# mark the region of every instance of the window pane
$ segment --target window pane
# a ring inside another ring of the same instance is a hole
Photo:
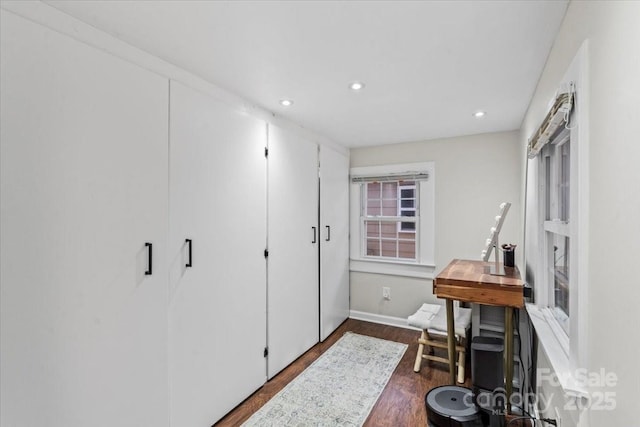
[[[377,216],[381,215],[381,201],[376,199],[374,200],[368,200],[367,205],[367,210],[366,215],[369,216]]]
[[[372,182],[374,183],[367,183],[367,198],[370,199],[380,199],[381,197],[381,184],[376,182]]]
[[[366,227],[366,237],[369,238],[378,238],[380,235],[380,225],[379,221],[366,221],[365,225]]]
[[[554,305],[569,317],[569,243],[570,239],[564,236],[553,234],[553,275],[554,281]]]
[[[415,206],[415,200],[411,199],[403,200],[405,199],[401,200],[401,208],[414,208]]]
[[[416,230],[415,223],[411,222],[402,222],[401,225],[401,231],[414,231]]]
[[[544,156],[544,172],[545,176],[544,181],[545,185],[544,192],[544,201],[543,199],[545,214],[545,220],[551,220],[551,158],[548,156]]]
[[[397,241],[395,240],[382,240],[381,244],[382,248],[382,256],[385,257],[397,258]]]
[[[558,192],[559,202],[558,200],[559,208],[559,215],[561,220],[565,221],[569,221],[569,207],[570,185],[570,141],[568,141],[560,147],[561,154],[560,163],[560,170],[558,186],[559,186]]]
[[[393,200],[397,199],[397,182],[387,182],[382,184],[382,198],[385,199],[393,199]]]
[[[367,239],[367,249],[366,254],[369,256],[380,256],[381,252],[380,251],[380,241],[377,239]]]
[[[365,216],[377,216],[381,215],[381,183],[366,183],[366,207]]]
[[[404,199],[412,199],[414,198],[414,194],[415,192],[413,188],[409,189],[403,188],[401,191],[401,198]]]
[[[382,201],[382,215],[387,216],[396,216],[398,215],[398,211],[397,200],[395,199],[386,199]]]
[[[381,223],[381,234],[383,238],[386,238],[397,239],[397,226],[395,221],[391,222],[387,221]]]
[[[411,241],[407,241],[403,240],[399,241],[398,246],[399,250],[398,257],[404,259],[416,259],[416,250],[415,233],[400,233],[415,238]]]

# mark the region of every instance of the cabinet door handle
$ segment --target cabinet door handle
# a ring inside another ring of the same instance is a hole
[[[313,233],[313,239],[312,243],[315,244],[317,240],[317,230],[315,226],[312,227]]]
[[[326,242],[330,241],[330,226],[328,225],[326,227],[327,233]]]
[[[148,267],[146,271],[145,270],[145,275],[152,275],[152,243],[146,242],[145,245],[148,249]]]
[[[185,242],[188,246],[188,261],[185,265],[186,268],[192,267],[192,239],[186,239]]]

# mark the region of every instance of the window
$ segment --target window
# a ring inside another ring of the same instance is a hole
[[[577,376],[578,369],[586,367],[588,315],[589,239],[589,117],[586,113],[589,99],[588,83],[586,79],[588,67],[588,42],[585,41],[558,86],[554,104],[538,129],[534,131],[529,141],[527,184],[526,197],[530,201],[525,220],[531,219],[531,227],[525,229],[527,245],[525,268],[527,281],[534,286],[535,302],[526,305],[529,318],[534,326],[539,343],[559,381],[561,387],[568,395],[584,397],[588,396],[584,380]],[[569,108],[563,108],[568,100]]]
[[[361,183],[363,199],[361,220],[366,242],[366,251],[365,256],[395,259],[416,260],[417,250],[416,246],[417,202],[416,182],[410,181],[374,182]]]
[[[434,192],[435,168],[433,162],[360,167],[351,168],[350,209],[350,267],[352,271],[432,279],[434,270],[434,225],[435,221]]]
[[[559,324],[565,332],[569,334],[570,308],[570,275],[571,246],[572,238],[571,231],[570,198],[571,194],[570,179],[571,165],[570,156],[571,138],[569,130],[563,128],[543,149],[540,158],[542,174],[540,175],[542,200],[540,202],[544,214],[541,228],[542,256],[545,267],[544,282],[549,289],[548,305]]]

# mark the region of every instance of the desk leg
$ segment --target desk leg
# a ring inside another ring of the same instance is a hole
[[[505,307],[505,354],[504,367],[506,379],[505,381],[506,403],[506,409],[507,413],[511,413],[511,406],[510,401],[512,393],[513,383],[513,336],[514,332],[513,327],[513,308],[509,307]]]
[[[453,300],[449,299],[446,299],[446,309],[447,325],[448,347],[448,354],[450,369],[450,382],[452,385],[456,385],[456,355],[455,330],[453,304]]]

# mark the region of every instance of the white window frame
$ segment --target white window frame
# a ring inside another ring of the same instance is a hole
[[[566,91],[572,81],[576,90],[576,95],[569,125],[571,129],[570,165],[570,205],[569,220],[566,228],[562,221],[545,221],[546,213],[540,203],[543,195],[539,177],[545,173],[540,160],[536,158],[529,161],[531,172],[528,177],[528,190],[533,192],[531,200],[537,204],[538,209],[533,212],[537,233],[531,237],[538,242],[538,251],[527,255],[527,265],[534,273],[533,282],[536,302],[526,306],[530,318],[534,326],[541,348],[545,353],[554,371],[565,394],[576,399],[584,399],[588,397],[586,386],[576,376],[579,368],[586,368],[588,360],[587,335],[589,324],[588,308],[589,194],[589,152],[588,107],[589,103],[588,80],[588,41],[585,41],[579,50],[560,83],[559,90]],[[570,299],[569,304],[570,320],[565,330],[554,314],[553,305],[553,283],[549,283],[547,272],[547,261],[541,248],[547,241],[545,236],[546,230],[568,234],[570,239]]]
[[[350,168],[351,176],[379,176],[421,172],[429,175],[428,179],[417,182],[416,193],[419,215],[416,219],[416,245],[417,255],[414,261],[402,259],[387,259],[380,257],[364,257],[363,247],[365,243],[364,230],[361,224],[361,212],[363,196],[360,183],[350,183],[350,271],[392,275],[418,278],[433,279],[435,268],[434,243],[435,227],[435,166],[434,162],[413,163]]]

